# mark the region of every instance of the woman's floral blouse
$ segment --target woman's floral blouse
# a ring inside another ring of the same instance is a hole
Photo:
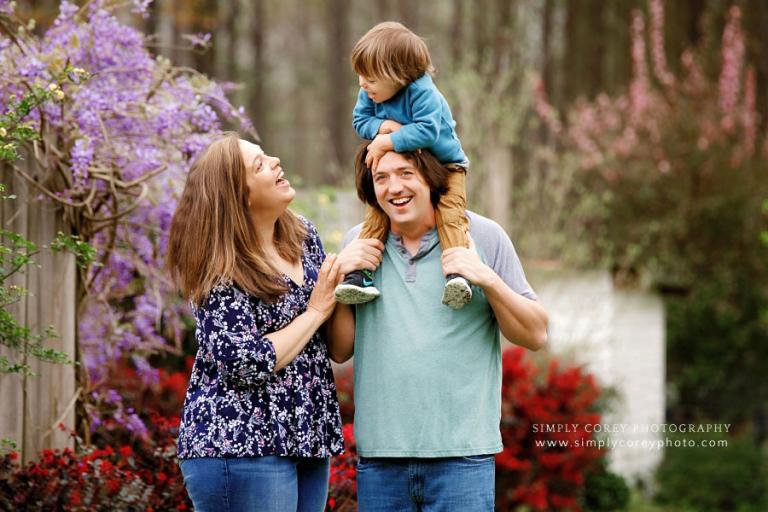
[[[308,230],[303,252],[304,284],[300,286],[284,275],[289,291],[275,304],[267,304],[230,284],[222,284],[215,288],[200,308],[194,308],[198,349],[183,409],[178,444],[178,456],[182,459],[201,457],[245,457],[269,455],[312,457],[326,457],[343,453],[343,442],[338,401],[324,335],[318,331],[292,363],[275,373],[276,356],[273,345],[264,335],[284,328],[297,316],[305,311],[325,254],[315,227],[303,218]]]

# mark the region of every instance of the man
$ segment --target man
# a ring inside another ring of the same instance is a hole
[[[383,211],[390,219],[390,233],[385,247],[377,240],[353,240],[337,255],[344,273],[360,268],[375,269],[375,285],[383,294],[378,300],[352,307],[339,304],[331,321],[330,356],[339,363],[355,355],[355,435],[360,459],[358,467],[358,503],[361,511],[437,510],[492,511],[494,504],[494,454],[503,450],[499,428],[501,399],[501,353],[499,328],[506,338],[534,351],[546,345],[547,314],[536,299],[509,238],[495,222],[468,211],[473,248],[452,248],[442,254],[435,229],[435,208],[448,172],[428,151],[384,154],[373,174],[365,166],[364,148],[356,160],[358,196]],[[458,312],[441,305],[439,292],[448,273],[464,275],[474,286],[473,300]],[[348,232],[347,241],[354,239],[360,226]]]

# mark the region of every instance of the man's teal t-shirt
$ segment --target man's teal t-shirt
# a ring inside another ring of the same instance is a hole
[[[403,246],[399,237],[390,234],[380,266],[373,281],[382,294],[376,301],[357,306],[354,357],[355,435],[358,453],[366,457],[444,457],[499,453],[502,449],[499,426],[501,410],[501,351],[498,324],[482,290],[474,285],[472,302],[457,312],[440,303],[445,280],[441,265],[441,252],[436,231],[432,230],[423,237],[418,253],[412,256]],[[490,219],[468,212],[470,232],[480,256],[514,291],[535,300],[536,296],[525,278],[520,262],[506,233]],[[346,240],[352,240],[359,231],[359,226],[348,233]]]

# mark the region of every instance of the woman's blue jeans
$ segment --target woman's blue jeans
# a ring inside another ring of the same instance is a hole
[[[198,458],[181,460],[180,465],[186,488],[197,512],[229,512],[252,511],[277,512],[323,512],[327,498],[330,463],[330,458],[310,458],[265,456],[246,458]]]

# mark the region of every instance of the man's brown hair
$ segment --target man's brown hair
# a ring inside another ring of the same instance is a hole
[[[217,138],[196,158],[189,171],[184,189],[173,218],[169,236],[166,264],[174,283],[180,288],[184,298],[199,306],[206,298],[209,292],[221,281],[231,281],[245,291],[267,302],[272,302],[287,291],[287,286],[265,253],[249,211],[249,190],[246,178],[246,167],[240,147],[238,134],[230,132]],[[278,253],[287,260],[295,262],[300,260],[307,231],[302,221],[287,208],[275,223],[274,242]]]
[[[430,198],[433,206],[437,207],[441,195],[446,192],[448,175],[451,171],[444,166],[432,153],[425,149],[398,153],[415,167],[427,184],[430,190]],[[372,172],[366,165],[367,147],[370,141],[366,141],[360,146],[355,157],[356,188],[359,199],[375,208],[382,210],[377,200],[374,187]]]
[[[386,79],[403,86],[414,81],[426,73],[434,74],[434,70],[426,42],[399,22],[382,22],[370,29],[355,45],[352,52],[352,67],[357,74],[369,79]]]

